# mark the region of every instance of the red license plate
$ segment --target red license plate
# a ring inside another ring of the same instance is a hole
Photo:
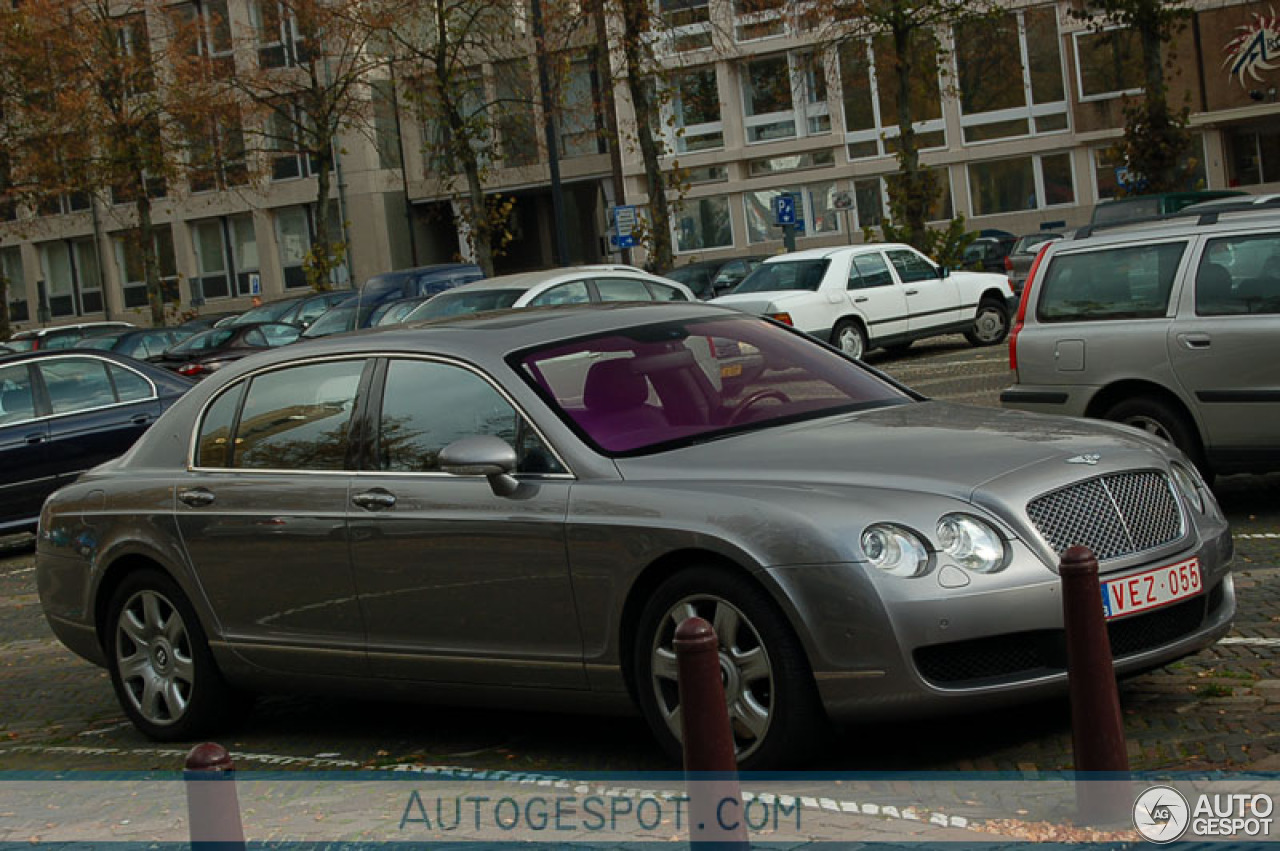
[[[1196,557],[1175,564],[1152,569],[1121,578],[1104,581],[1101,585],[1104,612],[1107,618],[1114,618],[1161,607],[1198,594],[1202,589],[1200,566]]]

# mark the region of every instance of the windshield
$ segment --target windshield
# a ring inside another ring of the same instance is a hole
[[[302,338],[309,339],[349,331],[354,328],[357,309],[356,304],[334,307],[323,314],[300,335]]]
[[[798,334],[751,316],[678,323],[672,322],[637,327],[513,356],[516,369],[557,408],[560,416],[606,454],[635,454],[697,442],[720,435],[911,400],[911,396],[841,355]]]
[[[520,289],[502,290],[485,289],[469,291],[451,290],[435,296],[414,310],[404,321],[414,321],[464,315],[485,311],[510,308],[525,291]]]
[[[76,348],[108,351],[113,350],[120,341],[122,336],[118,334],[107,334],[84,338],[77,342]]]
[[[802,291],[813,291],[817,290],[831,261],[823,259],[816,260],[782,261],[761,264],[753,271],[733,290],[734,294],[793,290]]]
[[[209,350],[221,347],[235,335],[236,331],[229,328],[214,328],[194,335],[167,350],[167,353],[181,354],[186,353]]]
[[[288,299],[288,300],[266,304],[254,308],[230,320],[227,325],[236,325],[260,322],[275,321],[298,305],[298,299]]]

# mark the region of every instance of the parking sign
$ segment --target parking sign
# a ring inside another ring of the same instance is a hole
[[[781,226],[797,224],[795,197],[790,194],[782,194],[774,197],[773,202],[773,210],[776,224]]]

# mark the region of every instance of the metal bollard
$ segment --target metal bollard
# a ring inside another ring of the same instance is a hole
[[[204,743],[194,747],[186,758],[184,776],[188,807],[192,851],[243,851],[245,843],[232,760],[226,749],[215,743]]]
[[[1097,560],[1092,551],[1082,546],[1073,546],[1063,553],[1059,564],[1066,636],[1074,761],[1076,772],[1128,773],[1129,768],[1125,738],[1110,643],[1103,610]],[[1076,786],[1078,813],[1083,823],[1106,824],[1126,822],[1131,817],[1132,799],[1128,793],[1128,783],[1113,776],[1079,779]]]
[[[718,639],[711,625],[703,618],[691,617],[681,622],[676,629],[673,645],[676,653],[684,763],[689,798],[690,844],[693,849],[749,849],[743,815],[743,805],[738,781],[735,748],[724,692]]]

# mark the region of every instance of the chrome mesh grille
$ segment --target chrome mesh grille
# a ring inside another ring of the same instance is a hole
[[[1083,545],[1092,550],[1100,562],[1150,550],[1178,539],[1183,533],[1182,517],[1167,476],[1157,471],[1134,471],[1107,475],[1085,481],[1036,498],[1027,505],[1028,515],[1054,552],[1060,554],[1072,545]]]

